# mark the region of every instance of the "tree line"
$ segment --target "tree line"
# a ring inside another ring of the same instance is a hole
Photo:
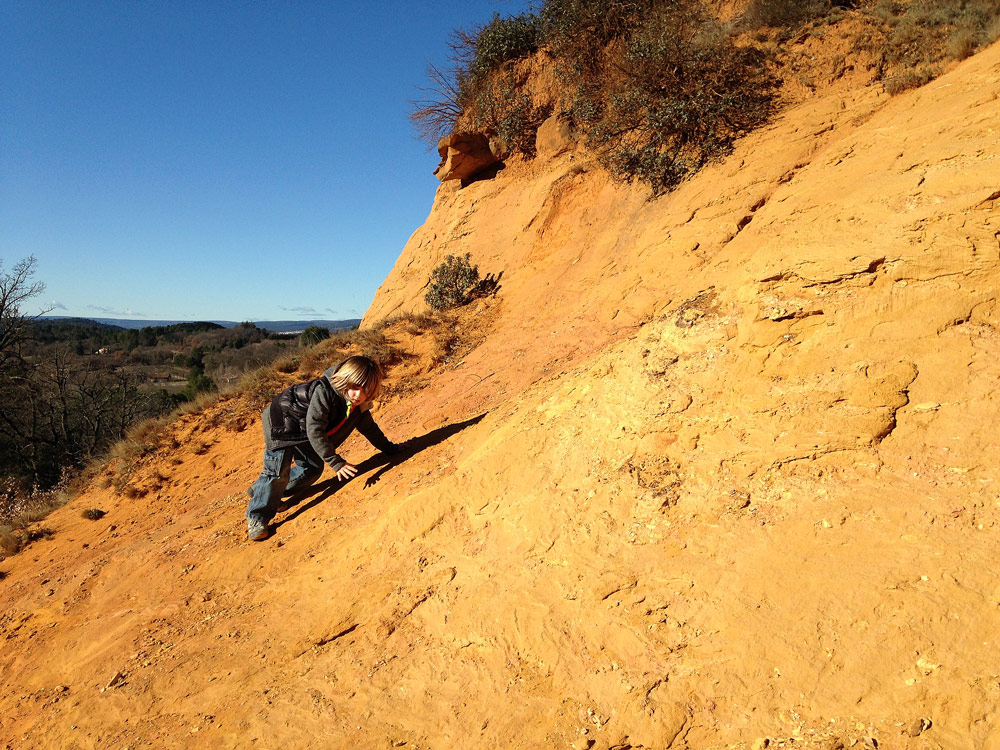
[[[0,479],[14,481],[26,492],[50,489],[66,475],[126,436],[128,429],[142,420],[163,415],[199,393],[236,382],[247,371],[259,368],[299,345],[293,334],[276,334],[246,322],[230,329],[213,323],[185,323],[136,329],[126,329],[81,321],[42,320],[25,312],[26,305],[44,291],[44,284],[35,279],[36,260],[31,256],[6,269],[0,259]],[[310,331],[310,341],[322,333]]]

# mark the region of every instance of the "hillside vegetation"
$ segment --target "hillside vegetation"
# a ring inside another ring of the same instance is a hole
[[[498,15],[480,27],[452,32],[450,69],[430,68],[429,98],[416,103],[411,116],[420,133],[432,142],[454,131],[476,131],[488,136],[498,157],[534,156],[536,131],[552,113],[565,115],[613,176],[624,181],[638,179],[659,194],[671,189],[712,160],[729,152],[735,140],[770,121],[798,84],[814,90],[815,46],[839,35],[847,38],[848,48],[820,53],[840,77],[860,62],[868,70],[868,80],[895,94],[934,79],[949,61],[964,59],[1000,36],[1000,3],[995,0],[807,0],[749,0],[733,15],[731,5],[699,0],[545,0],[537,11],[508,17]],[[556,90],[538,91],[538,69],[554,70]],[[528,74],[519,61],[535,61]]]

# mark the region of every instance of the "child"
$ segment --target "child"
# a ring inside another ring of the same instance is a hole
[[[275,397],[262,416],[265,444],[262,473],[250,490],[251,497],[246,514],[249,539],[259,542],[269,537],[269,522],[278,511],[282,495],[305,490],[321,476],[324,463],[329,464],[339,480],[345,481],[356,475],[357,467],[339,456],[336,450],[356,428],[376,448],[384,453],[395,453],[399,447],[387,439],[370,414],[371,401],[379,395],[383,373],[375,361],[365,356],[352,356],[324,372],[322,377],[290,387]]]

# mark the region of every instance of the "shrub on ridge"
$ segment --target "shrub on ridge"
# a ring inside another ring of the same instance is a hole
[[[448,255],[442,263],[432,270],[429,287],[424,299],[432,309],[439,310],[462,305],[469,301],[471,293],[481,280],[478,267],[470,264],[471,253],[467,253],[463,256]]]

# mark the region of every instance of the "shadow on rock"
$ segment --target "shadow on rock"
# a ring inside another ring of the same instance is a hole
[[[347,484],[354,481],[370,471],[377,469],[374,474],[365,479],[365,488],[374,486],[384,474],[407,461],[425,449],[443,442],[464,429],[480,422],[487,415],[484,413],[469,419],[432,430],[424,435],[410,439],[398,444],[399,450],[392,454],[377,453],[357,464],[358,476],[344,483],[334,477],[311,486],[303,494],[290,498],[284,502],[289,505],[297,505],[307,498],[311,499],[273,527],[277,528],[294,519],[307,510],[321,503]]]

